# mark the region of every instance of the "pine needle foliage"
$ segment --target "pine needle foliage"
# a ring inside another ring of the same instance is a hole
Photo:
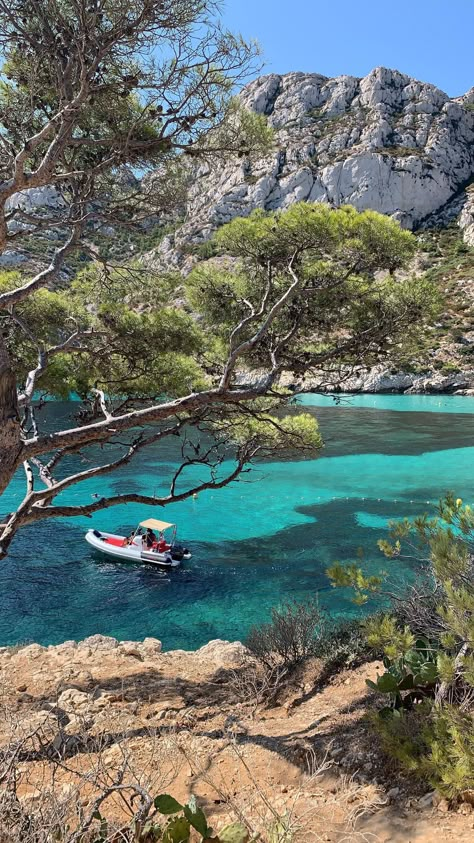
[[[387,558],[394,559],[416,554],[420,557],[427,552],[427,563],[421,574],[431,591],[430,599],[436,618],[423,608],[417,616],[416,601],[409,599],[412,616],[403,610],[403,594],[392,595],[395,612],[369,619],[365,625],[368,644],[383,648],[386,672],[375,681],[368,680],[369,687],[389,699],[389,705],[382,708],[376,720],[376,727],[388,752],[407,768],[427,780],[451,800],[471,798],[474,791],[474,509],[450,492],[439,504],[436,518],[423,517],[391,525],[390,539],[378,543]],[[357,603],[366,602],[375,593],[383,590],[387,574],[368,578],[361,567],[333,565],[328,572],[334,586],[352,587]]]

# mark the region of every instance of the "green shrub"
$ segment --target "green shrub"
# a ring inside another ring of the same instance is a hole
[[[424,638],[413,641],[413,637],[409,629],[405,627],[404,633],[409,640],[414,642],[408,649],[391,658],[385,655],[383,661],[386,672],[377,678],[376,682],[366,680],[368,687],[376,692],[388,697],[389,704],[378,713],[383,718],[394,715],[403,708],[410,708],[426,696],[432,695],[436,683],[439,679],[439,670],[437,661],[438,647],[431,642]],[[376,642],[380,639],[380,632],[383,622],[375,621],[373,635]],[[394,619],[387,619],[393,621],[393,629],[397,635],[396,625]],[[395,649],[395,644],[389,646]],[[370,632],[367,639],[370,641]]]
[[[472,713],[464,712],[455,706],[445,706],[442,711],[432,716],[429,730],[425,728],[424,735],[427,753],[423,756],[420,766],[421,773],[444,795],[452,799],[474,792],[474,717]]]
[[[474,558],[472,554],[474,543],[474,510],[450,493],[439,503],[437,518],[420,517],[391,525],[391,541],[379,541],[379,546],[388,558],[421,557],[428,549],[429,563],[422,570],[422,587],[414,586],[405,606],[404,594],[392,595],[396,612],[371,619],[365,624],[368,644],[383,648],[385,672],[376,682],[368,681],[369,686],[390,702],[377,714],[376,725],[387,751],[409,769],[425,778],[451,799],[461,798],[465,792],[474,790]],[[336,564],[328,572],[335,586],[353,587],[356,602],[364,602],[383,587],[386,573],[379,577],[367,576],[356,564],[345,567]],[[415,705],[424,699],[424,706]]]
[[[460,366],[457,364],[448,362],[442,364],[440,371],[444,374],[448,375],[453,374],[460,372]]]
[[[370,721],[374,730],[378,734],[383,748],[387,755],[396,760],[407,771],[426,781],[430,781],[424,766],[430,739],[427,724],[431,717],[431,705],[426,702],[408,711],[399,711],[396,717],[387,717],[373,716]]]
[[[249,632],[245,644],[255,657],[264,664],[269,667],[279,664],[288,669],[293,667],[315,652],[318,640],[322,635],[326,621],[317,600],[310,600],[302,604],[295,601],[285,603],[279,607],[274,607],[271,611],[271,620],[267,623],[252,627]]]
[[[383,155],[388,155],[394,157],[408,157],[419,154],[419,150],[415,148],[411,147],[397,146],[388,146],[380,147],[374,150],[374,151],[379,153]]]
[[[380,651],[372,647],[368,642],[363,623],[358,618],[334,623],[329,623],[322,629],[321,633],[314,643],[313,655],[322,660],[324,664],[326,676],[336,673],[340,670],[351,667],[355,667],[374,657],[380,656]]]
[[[372,723],[380,738],[385,752],[398,761],[403,768],[426,782],[448,799],[455,801],[474,792],[474,718],[472,713],[460,711],[457,706],[446,706],[441,710],[434,710],[427,701],[410,711],[401,712],[397,718],[373,718]]]
[[[207,260],[213,257],[217,254],[217,250],[214,241],[210,240],[198,244],[194,243],[185,244],[182,248],[183,254],[195,255],[201,260]]]

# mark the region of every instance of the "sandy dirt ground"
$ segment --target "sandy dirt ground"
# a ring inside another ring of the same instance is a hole
[[[84,816],[93,803],[98,788],[114,781],[118,770],[154,795],[167,791],[183,802],[194,793],[216,829],[236,818],[244,820],[255,833],[285,828],[292,834],[281,841],[380,841],[384,843],[431,843],[474,840],[474,810],[469,803],[454,809],[424,786],[408,779],[385,757],[366,719],[373,703],[364,679],[376,676],[377,662],[340,673],[321,688],[321,666],[310,662],[273,706],[264,709],[251,698],[242,703],[242,688],[247,670],[243,645],[212,642],[194,653],[179,651],[163,654],[156,639],[123,643],[96,635],[78,645],[73,642],[45,649],[34,644],[21,649],[0,649],[1,714],[0,745],[22,746],[17,758],[19,799],[35,808],[52,792],[59,801],[68,799]],[[125,822],[133,806],[114,791],[107,801],[107,814]]]

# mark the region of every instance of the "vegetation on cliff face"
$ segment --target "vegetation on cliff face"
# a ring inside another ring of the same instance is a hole
[[[413,348],[410,358],[405,354],[398,359],[402,367],[414,367],[419,371],[439,371],[444,374],[474,369],[474,337],[473,328],[474,306],[474,249],[465,243],[456,222],[443,228],[428,230],[419,233],[417,237],[418,247],[415,262],[418,271],[424,273],[426,278],[434,284],[440,295],[440,309],[435,319],[426,329],[417,346]]]

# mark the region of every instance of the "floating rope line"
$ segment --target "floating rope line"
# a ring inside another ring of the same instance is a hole
[[[439,501],[435,501],[420,499],[399,499],[383,498],[351,496],[333,496],[329,497],[323,496],[319,496],[309,499],[309,497],[301,496],[299,499],[300,503],[306,500],[309,506],[312,502],[319,501],[326,503],[333,501],[349,501],[369,503],[379,502],[389,504],[394,503],[404,505],[410,504],[417,505],[437,506]],[[272,500],[285,500],[289,501],[293,499],[292,496],[271,495],[266,498]],[[239,495],[241,500],[247,500],[247,495]],[[209,497],[214,500],[214,494]]]
[[[331,496],[329,499],[324,496],[318,496],[314,500],[326,502],[329,501],[357,501],[369,503],[374,502],[405,504],[413,504],[417,505],[419,504],[436,506],[438,502],[427,500],[418,500],[412,499],[408,500],[385,498],[378,498],[351,496]],[[291,499],[287,495],[287,500]]]

